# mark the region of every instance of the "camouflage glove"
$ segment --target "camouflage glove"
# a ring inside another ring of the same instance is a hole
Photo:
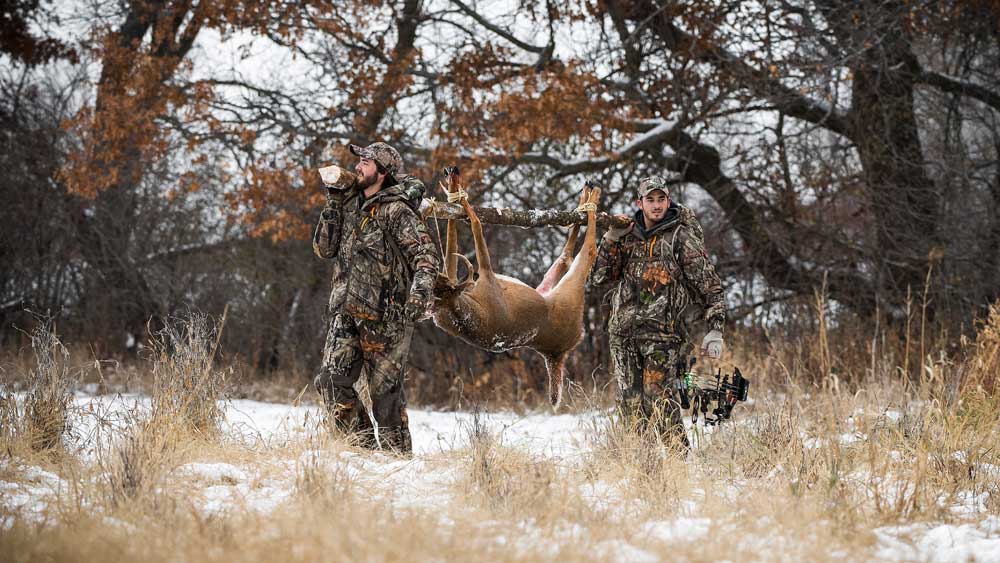
[[[404,308],[403,315],[404,320],[408,323],[414,324],[429,317],[426,307],[422,300],[414,297],[411,297],[407,302]]]
[[[333,219],[342,207],[348,194],[352,190],[349,188],[343,189],[327,186],[326,204],[321,214],[322,219],[329,221]]]
[[[723,340],[722,333],[717,330],[711,330],[704,337],[701,348],[701,352],[711,358],[716,359],[720,358],[723,347]]]
[[[351,191],[352,187],[344,188],[326,186],[327,194],[327,203],[329,204],[333,203],[340,204],[345,198],[347,194]]]
[[[612,242],[618,242],[628,234],[632,230],[634,223],[631,219],[623,215],[617,215],[616,218],[625,219],[629,219],[629,224],[625,227],[610,227],[603,237]]]

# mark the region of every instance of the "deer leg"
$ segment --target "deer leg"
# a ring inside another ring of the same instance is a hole
[[[445,259],[445,273],[450,283],[454,284],[458,284],[457,275],[457,222],[451,219],[447,221],[446,230]]]
[[[567,272],[573,259],[573,252],[575,248],[579,230],[579,225],[573,225],[570,229],[566,243],[560,256],[555,260],[546,273],[542,281],[536,289],[540,294],[545,295],[549,293],[558,283]],[[581,205],[587,202],[589,194],[588,188],[584,188],[580,200]]]
[[[556,287],[553,292],[569,291],[574,293],[578,291],[582,295],[586,279],[592,268],[597,255],[596,224],[596,211],[587,211],[587,229],[583,245],[566,274]],[[589,193],[588,202],[596,204],[599,200],[600,188],[595,188]],[[565,286],[566,290],[561,289]]]
[[[562,392],[565,370],[565,362],[568,352],[565,352],[557,356],[543,355],[548,375],[548,389],[550,402],[555,410],[561,403]]]
[[[457,231],[458,226],[456,220],[448,220],[446,226],[445,261],[445,274],[452,285],[458,284],[457,275]],[[461,188],[457,176],[457,172],[453,173],[449,173],[446,177],[446,183],[442,183],[441,187],[445,189],[449,194],[457,193]]]
[[[490,256],[483,234],[482,225],[474,210],[467,200],[463,199],[461,203],[469,219],[475,245],[477,264],[479,271],[481,277],[489,277],[493,273]]]

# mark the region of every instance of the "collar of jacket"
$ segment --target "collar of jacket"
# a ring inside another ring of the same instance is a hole
[[[674,201],[671,201],[670,205],[663,219],[656,223],[649,229],[645,229],[645,223],[641,208],[636,211],[634,217],[634,225],[631,233],[637,238],[641,240],[648,240],[654,236],[671,229],[681,223],[684,215],[682,206]]]
[[[363,191],[358,191],[358,197],[360,209],[364,210],[369,208],[378,203],[385,203],[398,200],[405,200],[406,196],[401,189],[401,185],[398,183],[388,187],[384,187],[371,197],[365,199]]]

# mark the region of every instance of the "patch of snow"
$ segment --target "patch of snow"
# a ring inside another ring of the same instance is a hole
[[[711,528],[712,521],[708,518],[699,518],[681,517],[673,520],[653,521],[648,522],[642,526],[642,532],[652,537],[665,542],[694,541],[707,537]]]
[[[591,482],[587,482],[580,486],[580,496],[596,511],[609,510],[613,510],[620,507],[623,501],[619,492],[612,484],[604,481],[595,481]]]
[[[17,471],[19,477],[24,480],[15,482],[0,481],[0,511],[15,513],[19,517],[31,522],[40,522],[45,520],[49,499],[58,494],[68,490],[68,484],[56,474],[34,466],[30,466]],[[0,523],[3,527],[8,528],[14,524],[13,518],[4,518]]]
[[[595,550],[603,559],[611,561],[618,561],[632,563],[656,563],[662,560],[660,557],[648,551],[639,548],[623,540],[606,540],[599,543],[595,546]]]
[[[956,504],[947,507],[954,514],[969,517],[974,517],[986,513],[990,501],[992,496],[990,492],[983,492],[977,493],[970,491],[960,491],[954,495],[954,499],[950,499],[945,496],[939,500],[939,504],[948,505],[947,501],[951,501]]]
[[[653,127],[646,132],[636,136],[635,138],[615,151],[619,155],[626,155],[652,142],[658,142],[659,138],[671,133],[676,126],[678,122],[670,120],[662,120],[657,122]]]
[[[975,561],[979,563],[1000,563],[1000,519],[992,515],[977,524],[969,523],[956,525],[952,524],[916,524],[901,526],[888,526],[873,530],[879,542],[876,553],[878,559],[890,561],[911,561],[915,560],[934,562],[961,561]]]
[[[839,438],[840,443],[844,445],[849,445],[858,442],[862,442],[867,440],[867,435],[863,433],[859,432],[849,432],[841,435]]]
[[[218,484],[237,484],[246,481],[248,478],[246,473],[241,469],[233,465],[225,463],[188,463],[177,468],[177,471],[182,474],[200,479],[209,483]]]

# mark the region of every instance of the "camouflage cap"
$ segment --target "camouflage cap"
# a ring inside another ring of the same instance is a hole
[[[362,147],[353,144],[349,144],[349,148],[350,152],[362,158],[367,158],[379,164],[386,172],[390,176],[394,179],[403,172],[403,164],[402,159],[399,153],[396,149],[384,142],[377,142],[371,144],[366,147]]]
[[[650,176],[640,179],[638,191],[638,198],[643,198],[649,193],[655,190],[662,190],[668,197],[670,193],[669,187],[683,182],[682,177],[679,173],[667,170],[664,175],[656,176]]]

